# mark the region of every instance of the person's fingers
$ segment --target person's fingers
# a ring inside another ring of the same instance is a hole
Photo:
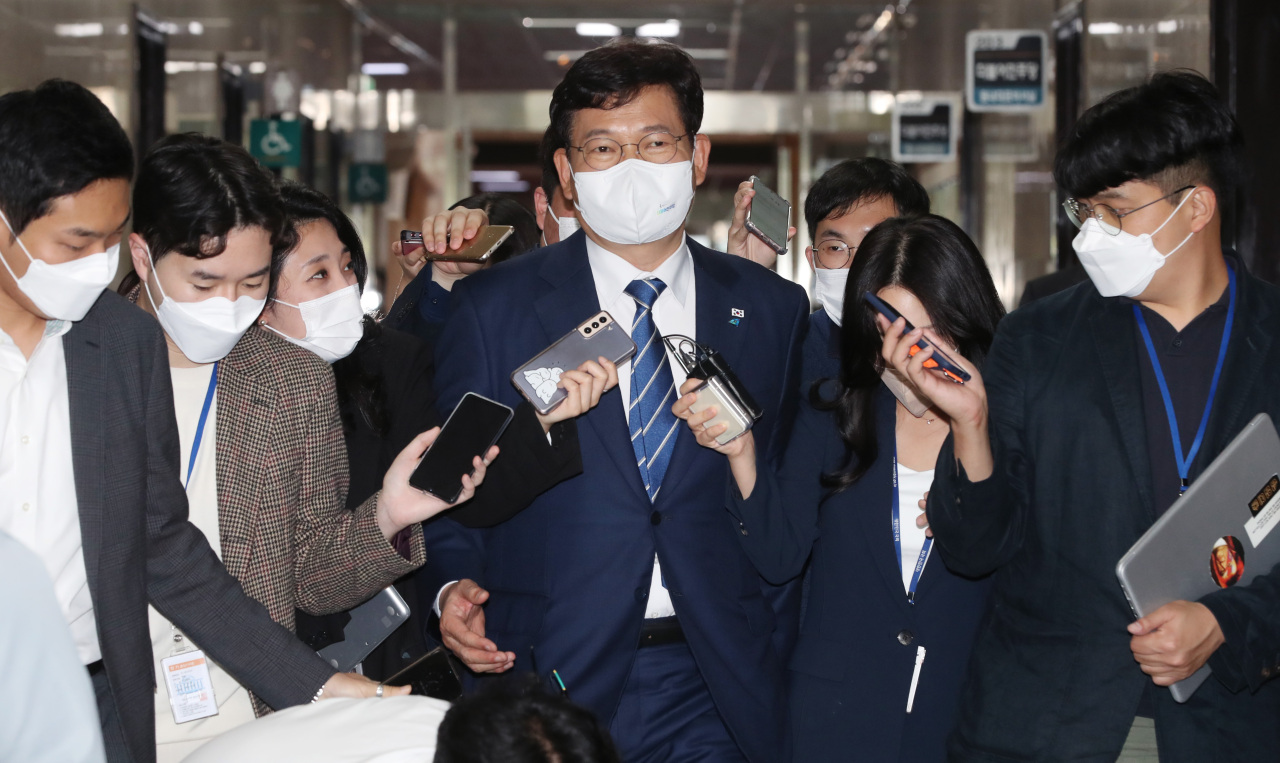
[[[436,215],[424,221],[423,236],[427,251],[438,254],[443,254],[447,246],[448,220],[447,215]]]
[[[403,253],[403,248],[400,240],[396,239],[398,240],[393,241],[391,245],[392,254],[397,257],[401,256]]]
[[[470,479],[471,487],[477,487],[482,484],[487,473],[487,464],[484,458],[480,456],[473,457],[473,466],[474,472],[470,475],[464,475],[464,487],[466,487],[466,480]]]
[[[1173,613],[1166,605],[1159,608],[1145,617],[1140,618],[1129,625],[1127,629],[1133,635],[1140,636],[1150,634],[1172,619]]]
[[[606,386],[606,390],[614,388],[618,383],[618,374],[617,365],[601,355],[599,361],[606,371],[608,375]]]
[[[484,462],[486,466],[493,463],[501,451],[498,445],[493,445],[484,455]]]
[[[452,643],[451,647],[455,652],[459,649],[470,650],[486,653],[487,657],[474,657],[484,662],[495,662],[494,655],[500,655],[494,642],[471,629],[466,621],[458,617],[441,617],[440,627],[443,638]]]
[[[475,237],[483,226],[487,223],[487,216],[483,210],[473,209],[467,209],[463,217],[461,229],[462,233],[462,238],[457,248],[461,247],[461,243],[469,240]]]
[[[696,400],[696,395],[690,393],[680,396],[672,407],[673,415],[681,419],[686,419],[689,414],[690,408]]]
[[[688,394],[703,382],[701,380],[693,378],[689,378],[680,387],[679,391],[682,396]]]
[[[790,242],[794,237],[799,230],[793,226],[788,228],[787,241]]]
[[[398,485],[407,483],[425,453],[435,441],[439,434],[441,427],[435,427],[418,435],[397,455],[384,478],[384,486]]]

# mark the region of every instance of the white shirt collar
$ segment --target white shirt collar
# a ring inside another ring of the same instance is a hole
[[[683,307],[693,282],[692,260],[687,239],[682,240],[680,247],[655,270],[650,272],[640,270],[622,258],[601,246],[589,237],[585,237],[589,262],[598,292],[602,299],[602,308],[606,308],[624,295],[626,287],[633,281],[639,279],[658,278],[667,285],[666,292],[671,294]]]

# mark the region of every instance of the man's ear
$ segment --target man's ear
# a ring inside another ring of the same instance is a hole
[[[545,190],[540,186],[534,190],[535,216],[540,230],[545,230],[544,218],[549,204]]]
[[[1190,228],[1193,233],[1197,233],[1204,229],[1214,218],[1218,212],[1218,199],[1213,189],[1206,185],[1200,185],[1191,191],[1191,197],[1186,203],[1191,210],[1192,215]]]
[[[131,261],[135,271],[143,282],[148,281],[151,273],[151,263],[148,253],[147,244],[140,234],[131,233],[128,239]]]
[[[711,143],[709,137],[703,134],[697,134],[693,137],[695,142],[692,159],[695,188],[705,181],[711,147]]]
[[[573,191],[573,182],[569,159],[565,148],[557,149],[553,157],[559,174],[562,193],[566,199],[571,199],[575,198]]]
[[[816,270],[816,266],[814,264],[814,252],[812,246],[806,246],[805,251],[805,256],[810,266],[811,270]]]

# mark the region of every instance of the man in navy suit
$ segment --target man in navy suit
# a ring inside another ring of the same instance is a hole
[[[584,230],[557,244],[471,277],[456,287],[454,309],[438,348],[440,401],[447,410],[468,390],[514,405],[521,400],[510,380],[511,372],[601,309],[607,310],[640,347],[633,360],[619,368],[619,389],[578,420],[584,472],[544,493],[519,515],[490,530],[466,530],[446,517],[425,527],[430,558],[424,573],[437,598],[443,642],[476,672],[538,671],[545,679],[554,669],[573,699],[589,707],[608,725],[627,761],[697,760],[771,763],[784,758],[782,659],[772,641],[778,622],[739,540],[742,529],[724,509],[728,472],[723,457],[699,446],[670,411],[685,373],[663,348],[662,335],[683,334],[719,351],[765,411],[754,430],[757,442],[775,452],[793,408],[808,303],[802,290],[749,261],[706,249],[685,237],[684,223],[695,188],[704,178],[711,145],[698,133],[703,106],[701,82],[689,56],[673,45],[628,42],[607,45],[581,57],[555,91],[549,113],[563,146],[555,156],[565,196],[574,200]]]

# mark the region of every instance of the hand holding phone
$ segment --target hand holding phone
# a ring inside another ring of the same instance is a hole
[[[408,480],[411,486],[437,497],[448,504],[456,503],[464,488],[463,477],[472,475],[476,470],[474,460],[485,456],[496,443],[514,415],[510,407],[469,392],[464,396],[451,413],[445,424]]]
[[[473,238],[465,240],[459,248],[455,249],[451,246],[436,246],[432,249],[428,249],[424,259],[430,261],[487,262],[494,251],[514,233],[514,226],[502,226],[484,225]],[[424,232],[401,230],[401,252],[407,255],[425,246]]]
[[[919,352],[929,347],[933,346],[933,355],[923,363],[924,367],[938,372],[955,383],[963,384],[971,379],[971,375],[945,353],[922,336],[908,350],[909,357],[913,357]],[[891,323],[901,318],[905,324],[903,334],[908,333],[915,328],[894,308],[878,296],[868,291],[863,294],[864,300]]]
[[[638,348],[607,311],[601,311],[587,319],[576,328],[512,372],[511,381],[541,416],[546,416],[566,399],[567,393],[559,384],[562,374],[569,370],[577,369],[585,362],[604,357],[617,365],[632,357]]]

